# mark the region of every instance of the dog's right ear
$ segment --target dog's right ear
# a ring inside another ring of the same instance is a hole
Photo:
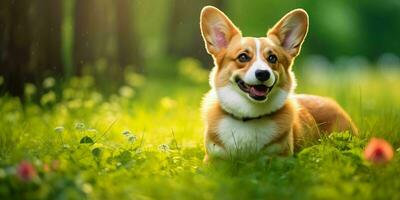
[[[205,6],[201,12],[200,21],[200,25],[201,31],[205,44],[208,53],[212,55],[216,56],[225,49],[227,48],[233,37],[238,36],[236,35],[242,36],[239,30],[223,12],[216,8],[212,6]]]
[[[299,54],[301,47],[302,43],[303,43],[308,31],[309,18],[307,12],[302,9],[295,9],[290,12],[283,17],[276,24],[273,28],[269,30],[267,34],[268,36],[273,35],[279,39],[280,44],[291,56],[295,57]]]

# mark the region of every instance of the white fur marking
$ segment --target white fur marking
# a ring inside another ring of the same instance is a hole
[[[256,46],[256,60],[252,65],[248,71],[246,73],[243,80],[244,80],[244,82],[251,85],[264,84],[265,84],[270,87],[271,86],[274,84],[275,80],[275,76],[270,66],[262,60],[262,54],[260,46],[260,39],[256,38],[254,39]],[[255,75],[256,70],[268,70],[270,73],[271,74],[269,79],[265,82],[262,82],[257,79]]]
[[[219,101],[223,109],[228,112],[238,117],[256,117],[267,114],[271,113],[281,108],[285,103],[289,95],[288,92],[278,87],[273,88],[271,92],[268,96],[268,101],[261,103],[257,103],[249,101],[250,97],[246,94],[241,91],[236,85],[229,84],[223,87],[216,88],[216,92]]]
[[[232,116],[228,116],[222,119],[221,119],[218,125],[218,134],[219,138],[223,144],[228,155],[234,155],[240,152],[257,152],[277,137],[278,131],[277,132],[278,127],[274,121],[266,118],[244,122],[231,117]]]
[[[216,71],[217,73],[217,67],[213,67],[210,72],[209,77],[209,86],[210,84],[211,88],[215,88],[214,87],[215,80],[214,82]]]

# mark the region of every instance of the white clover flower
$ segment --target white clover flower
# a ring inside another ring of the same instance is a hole
[[[63,133],[65,129],[63,126],[59,126],[55,128],[54,127],[54,131],[59,134]]]
[[[159,150],[163,152],[167,152],[169,150],[169,146],[166,144],[163,144],[159,145]]]
[[[85,124],[80,122],[75,124],[75,129],[82,131],[85,129]]]

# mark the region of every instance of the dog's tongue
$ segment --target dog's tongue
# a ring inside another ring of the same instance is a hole
[[[264,85],[254,85],[256,86],[251,86],[249,91],[250,95],[255,96],[266,96],[268,92],[268,87],[267,87]]]

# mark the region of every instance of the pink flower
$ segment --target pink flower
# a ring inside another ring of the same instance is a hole
[[[374,164],[383,164],[387,163],[392,159],[394,154],[393,149],[390,143],[383,139],[376,138],[372,138],[366,147],[364,151],[364,158]]]
[[[35,167],[29,162],[27,161],[22,161],[17,167],[17,176],[23,181],[27,181],[27,182],[32,180],[37,174]]]

